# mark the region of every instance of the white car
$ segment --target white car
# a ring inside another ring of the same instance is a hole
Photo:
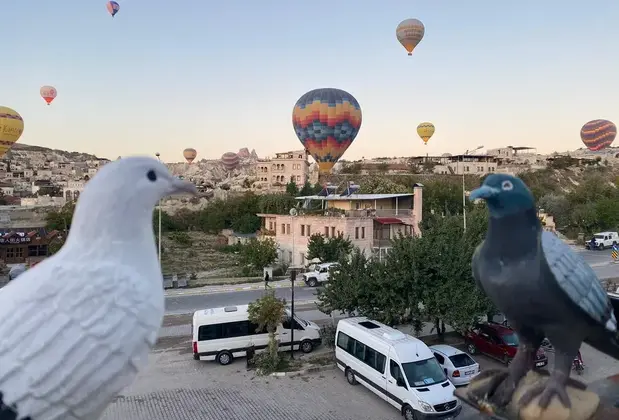
[[[594,234],[593,238],[585,243],[585,247],[591,250],[596,249],[603,250],[606,248],[610,248],[618,244],[619,244],[619,234],[616,232],[602,232]]]
[[[324,263],[322,264],[317,264],[312,272],[310,271],[303,274],[303,279],[306,284],[311,287],[315,287],[321,284],[329,281],[330,270],[339,268],[339,263]]]
[[[476,377],[480,372],[479,364],[468,354],[453,347],[448,345],[434,345],[429,347],[432,352],[447,376],[454,386],[461,386],[468,385],[474,377]]]

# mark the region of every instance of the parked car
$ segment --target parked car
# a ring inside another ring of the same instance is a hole
[[[25,264],[17,264],[11,268],[8,275],[9,279],[9,280],[13,280],[17,278],[20,275],[27,271],[27,268]]]
[[[474,377],[480,373],[480,368],[478,363],[468,354],[451,346],[450,345],[434,345],[429,347],[448,378],[454,386],[459,386],[468,385]]]
[[[311,287],[315,287],[322,283],[329,282],[330,270],[339,268],[339,263],[322,263],[315,266],[314,270],[309,272],[303,273],[303,279],[307,285]]]
[[[602,250],[613,247],[615,245],[619,244],[619,232],[601,232],[595,234],[591,240],[585,242],[585,247],[590,250],[597,249]]]
[[[487,323],[483,324],[478,324],[466,333],[465,338],[468,353],[472,355],[477,354],[483,354],[509,365],[516,354],[519,343],[518,337],[514,331],[510,328],[497,323]],[[544,350],[540,348],[537,353],[535,363],[535,367],[542,367],[548,365],[548,359]]]

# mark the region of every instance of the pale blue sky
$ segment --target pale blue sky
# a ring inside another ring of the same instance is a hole
[[[3,47],[0,62],[0,104],[16,109],[26,120],[22,143],[86,152],[113,158],[119,155],[161,153],[165,161],[180,161],[183,147],[196,147],[199,158],[214,158],[245,146],[263,155],[300,147],[291,125],[291,109],[300,95],[316,87],[338,87],[356,96],[364,113],[360,133],[344,158],[454,153],[478,146],[531,145],[544,152],[579,148],[579,128],[589,119],[604,118],[619,122],[619,2],[615,0],[424,1],[316,0],[244,0],[118,0],[122,9],[113,20],[101,0],[8,0],[2,6]],[[401,20],[415,17],[425,22],[426,36],[410,58],[395,38],[395,28]],[[426,148],[414,131],[419,121],[432,121],[438,129]],[[54,85],[60,93],[49,108],[39,96],[40,85]]]

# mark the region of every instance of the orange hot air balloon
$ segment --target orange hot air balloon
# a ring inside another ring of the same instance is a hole
[[[47,102],[47,105],[50,105],[52,101],[56,98],[57,94],[57,90],[52,86],[48,86],[46,85],[47,86],[42,86],[40,89],[40,94],[43,99]]]
[[[193,162],[197,155],[197,151],[195,149],[191,148],[187,148],[183,151],[183,155],[187,162],[190,164]]]
[[[396,33],[397,38],[407,51],[409,56],[411,56],[413,51],[423,38],[425,33],[425,28],[422,22],[417,19],[406,19],[397,26]]]
[[[24,122],[21,116],[13,109],[6,107],[0,106],[0,158],[5,155],[7,151],[11,148],[14,143],[18,141],[22,134],[24,127]]]
[[[221,160],[223,165],[226,170],[231,172],[232,171],[237,168],[240,162],[240,158],[237,153],[231,152],[227,152],[222,155]]]

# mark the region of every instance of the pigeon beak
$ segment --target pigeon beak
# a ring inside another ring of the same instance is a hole
[[[196,186],[190,182],[178,179],[174,179],[172,182],[171,188],[169,192],[170,195],[177,194],[186,194],[197,195],[198,193]]]
[[[495,196],[495,195],[499,194],[500,190],[496,188],[485,185],[482,186],[472,191],[469,196],[469,201],[474,201],[478,199],[488,199]]]

